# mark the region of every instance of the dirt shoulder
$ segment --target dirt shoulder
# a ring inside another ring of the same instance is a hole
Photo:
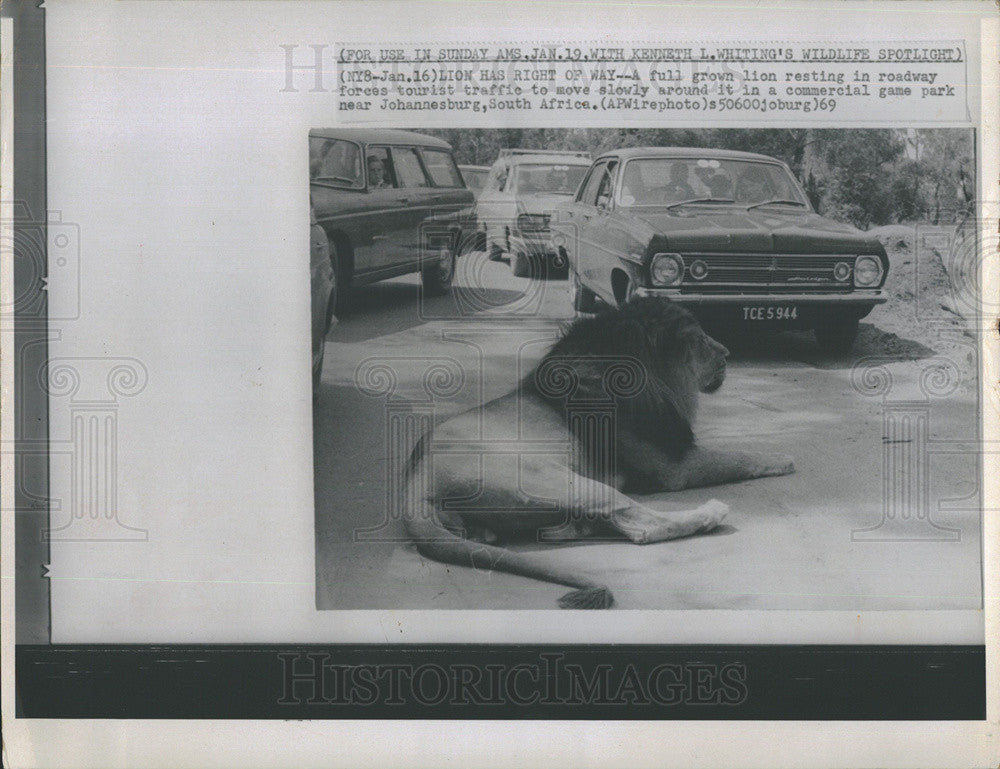
[[[854,352],[859,355],[887,355],[904,359],[927,357],[927,351],[922,352],[907,343],[915,342],[937,355],[951,358],[963,368],[974,363],[973,353],[976,339],[975,298],[969,290],[965,267],[971,245],[958,236],[954,225],[936,226],[925,223],[911,223],[879,227],[870,231],[886,248],[890,266],[885,288],[889,301],[875,309],[865,321]]]

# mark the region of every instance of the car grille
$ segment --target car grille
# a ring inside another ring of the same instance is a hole
[[[740,293],[748,291],[760,293],[762,289],[769,293],[802,293],[810,291],[848,293],[853,290],[853,270],[855,255],[735,254],[707,254],[689,253],[683,255],[685,273],[681,287],[682,293]],[[847,262],[852,272],[844,282],[834,278],[834,266],[840,262]],[[690,267],[697,260],[704,262],[708,269],[705,279],[697,280],[691,275]]]

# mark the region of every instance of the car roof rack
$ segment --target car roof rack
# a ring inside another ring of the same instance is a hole
[[[560,150],[536,149],[510,148],[504,148],[499,151],[499,157],[507,157],[519,155],[538,155],[561,156],[567,156],[585,158],[589,160],[591,157],[591,153],[586,151]]]

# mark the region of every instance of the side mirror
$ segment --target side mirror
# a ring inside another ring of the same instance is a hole
[[[597,211],[600,213],[607,213],[610,209],[610,198],[607,196],[602,196],[598,198],[596,205]]]

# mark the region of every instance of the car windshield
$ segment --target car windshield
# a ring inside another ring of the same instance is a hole
[[[784,166],[777,163],[711,158],[640,158],[629,160],[625,165],[619,197],[619,204],[625,207],[638,206],[659,206],[676,207],[691,203],[705,204],[722,203],[750,206],[771,202],[808,208],[808,201],[796,181]]]
[[[352,142],[318,137],[310,137],[310,176],[313,181],[319,181],[339,187],[360,188],[364,187],[360,146]]]
[[[516,188],[517,194],[543,193],[573,195],[590,166],[558,164],[523,164],[518,166]]]

